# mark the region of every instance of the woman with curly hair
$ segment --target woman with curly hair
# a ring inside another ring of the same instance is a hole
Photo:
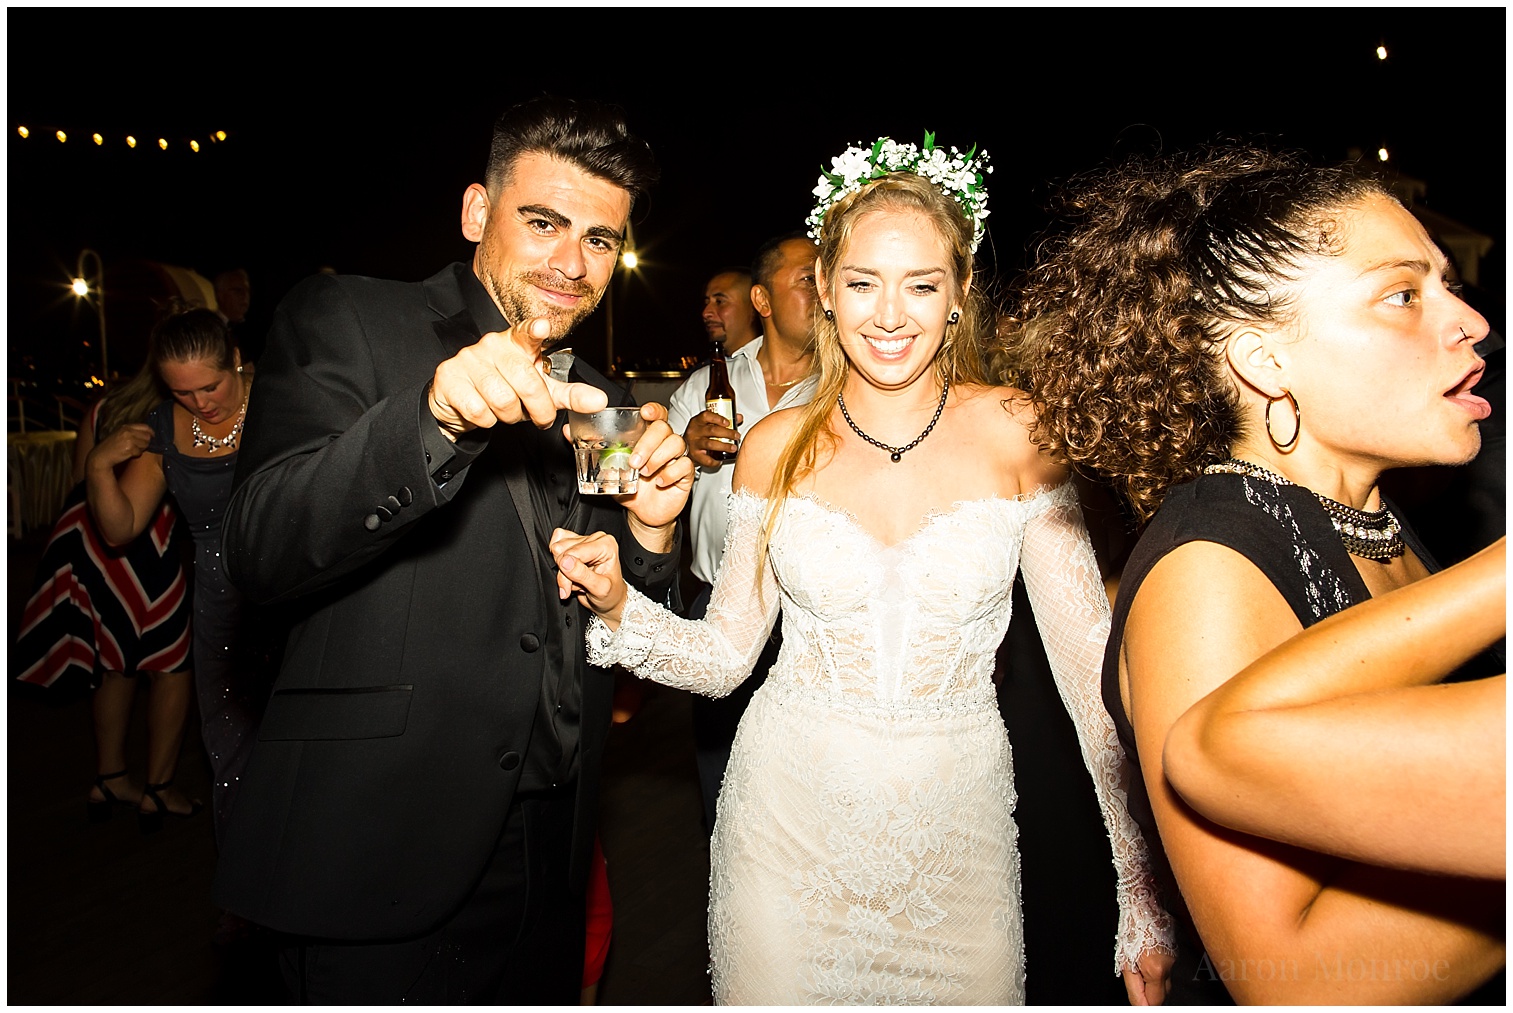
[[[1502,886],[1485,880],[1437,877],[1272,841],[1214,823],[1177,796],[1163,772],[1162,751],[1170,728],[1193,705],[1274,648],[1332,614],[1422,579],[1437,567],[1376,489],[1382,471],[1407,465],[1464,463],[1476,455],[1488,403],[1472,392],[1483,366],[1472,347],[1489,328],[1447,285],[1445,260],[1419,224],[1378,182],[1255,150],[1130,163],[1083,181],[1069,201],[1071,226],[1045,248],[1024,292],[1017,362],[1037,413],[1040,445],[1115,486],[1146,528],[1122,575],[1104,667],[1104,699],[1144,780],[1129,805],[1165,853],[1169,905],[1184,930],[1173,980],[1174,1002],[1222,985],[1244,1002],[1446,1002],[1470,991],[1495,973],[1504,960]]]
[[[778,660],[741,720],[720,794],[711,849],[710,937],[715,1000],[720,1003],[1023,1003],[1023,941],[1011,758],[991,679],[994,656],[1008,626],[1013,578],[1022,565],[1058,688],[1076,725],[1113,844],[1122,914],[1114,961],[1136,1002],[1159,1002],[1170,961],[1169,920],[1155,903],[1144,843],[1123,805],[1128,770],[1098,693],[1098,665],[1107,631],[1107,601],[1066,469],[1035,449],[1019,392],[985,382],[980,349],[993,322],[973,283],[973,257],[987,208],[972,156],[949,155],[926,140],[926,153],[885,140],[845,153],[819,185],[817,286],[824,317],[815,320],[816,394],[808,406],[775,411],[750,431],[737,458],[725,555],[705,621],[687,622],[625,587],[612,538],[557,532],[552,545],[563,595],[578,594],[597,615],[588,632],[590,659],[707,695],[724,695],[748,676],[780,609],[785,632]]]

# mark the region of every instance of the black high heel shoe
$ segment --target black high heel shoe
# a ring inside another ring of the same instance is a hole
[[[93,783],[105,797],[101,800],[87,799],[87,809],[89,824],[99,824],[109,821],[112,817],[116,806],[132,806],[132,803],[119,797],[107,786],[105,782],[125,777],[129,771],[123,770],[115,773],[98,775]]]
[[[146,812],[138,809],[139,832],[144,835],[155,833],[163,829],[165,815],[178,819],[189,819],[201,812],[204,806],[198,801],[191,800],[191,810],[186,813],[180,813],[169,810],[158,793],[171,785],[172,781],[145,785],[143,795],[153,801],[156,807],[154,812]]]

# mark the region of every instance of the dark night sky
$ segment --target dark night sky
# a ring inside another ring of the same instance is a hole
[[[108,266],[141,257],[191,267],[208,276],[228,266],[248,266],[255,286],[254,326],[266,326],[276,301],[295,281],[327,264],[342,272],[418,280],[471,251],[456,228],[462,190],[481,175],[492,117],[508,103],[542,91],[617,101],[659,155],[664,179],[635,230],[646,268],[618,283],[617,350],[628,357],[699,352],[704,344],[697,310],[706,276],[747,259],[764,237],[802,225],[818,169],[849,143],[886,133],[913,141],[928,127],[946,144],[985,146],[994,158],[989,251],[1005,281],[1023,265],[1057,182],[1126,150],[1171,149],[1223,138],[1261,139],[1333,160],[1386,143],[1400,172],[1428,182],[1427,204],[1491,235],[1499,243],[1484,284],[1500,302],[1504,286],[1504,10],[961,12],[834,8],[822,11],[435,11],[8,11],[9,331],[13,372],[20,353],[75,345],[94,328],[59,290],[81,246],[97,248]],[[228,143],[201,151],[125,148],[120,136],[204,137],[221,128]],[[602,307],[575,343],[592,358],[602,346]],[[97,149],[86,136],[96,129],[115,141]],[[60,125],[73,135],[65,146],[50,138]]]

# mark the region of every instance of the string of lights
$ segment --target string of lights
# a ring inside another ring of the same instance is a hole
[[[21,140],[34,140],[42,144],[50,139],[62,144],[74,143],[99,147],[124,145],[130,149],[155,147],[163,152],[173,148],[186,148],[195,154],[202,150],[202,139],[205,147],[227,143],[227,131],[219,130],[197,137],[155,135],[151,132],[115,134],[108,135],[98,132],[75,131],[62,126],[17,124],[16,133]]]
[[[1376,57],[1379,64],[1384,64],[1388,58],[1388,51],[1384,42],[1376,47],[1375,52]],[[1389,159],[1389,152],[1384,139],[1377,151],[1378,161],[1386,163]]]

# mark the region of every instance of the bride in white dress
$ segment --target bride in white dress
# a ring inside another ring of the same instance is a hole
[[[577,593],[596,614],[587,635],[594,664],[624,664],[642,677],[717,697],[746,679],[780,609],[785,629],[780,658],[741,721],[722,787],[712,845],[709,927],[717,1003],[1023,1003],[1024,967],[1011,755],[991,678],[995,652],[1008,627],[1013,576],[1022,567],[1061,696],[1075,722],[1113,843],[1121,914],[1114,962],[1136,1002],[1160,1002],[1171,950],[1169,921],[1157,905],[1143,840],[1124,807],[1125,761],[1100,697],[1099,672],[1109,627],[1108,605],[1068,473],[1030,443],[1029,412],[1018,391],[986,385],[980,343],[994,319],[971,287],[971,264],[985,211],[980,159],[929,150],[888,143],[842,155],[820,186],[818,284],[824,319],[815,321],[818,390],[810,406],[773,413],[749,433],[738,456],[724,561],[705,621],[688,622],[650,602],[622,581],[613,538],[558,531],[553,541],[562,595]],[[931,170],[942,186],[906,169]]]

